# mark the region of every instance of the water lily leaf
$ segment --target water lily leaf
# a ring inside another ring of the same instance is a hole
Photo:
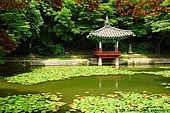
[[[22,73],[15,76],[8,77],[4,78],[8,81],[6,82],[19,83],[20,83],[24,85],[30,85],[42,82],[57,80],[61,80],[66,79],[73,77],[83,76],[100,75],[115,75],[119,74],[126,75],[133,75],[138,72],[136,72],[124,70],[118,70],[111,67],[113,66],[75,66],[59,66],[55,67],[45,67],[36,69],[31,72],[26,73]]]
[[[146,94],[146,92],[142,93],[132,92],[121,92],[120,94],[118,91],[117,95],[119,93],[119,95],[115,96],[115,94],[112,94],[104,96],[85,96],[74,99],[72,104],[70,106],[71,108],[69,109],[73,110],[85,112],[100,112],[115,112],[129,112],[131,113],[132,111],[135,112],[146,112],[161,111],[170,111],[170,104],[166,103],[165,100],[170,100],[169,96],[161,96],[158,94]],[[120,98],[121,95],[121,100]]]
[[[12,113],[25,112],[41,112],[39,111],[45,112],[49,111],[56,112],[62,106],[66,104],[60,100],[62,99],[57,97],[59,96],[53,94],[47,93],[48,94],[43,93],[41,94],[36,94],[20,95],[9,96],[2,98],[0,98],[0,106],[2,113],[4,112],[7,113]]]

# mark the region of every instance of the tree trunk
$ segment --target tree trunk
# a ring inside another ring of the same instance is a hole
[[[159,41],[157,46],[158,50],[158,54],[160,54],[160,47],[165,37],[165,33],[163,33],[161,39]]]

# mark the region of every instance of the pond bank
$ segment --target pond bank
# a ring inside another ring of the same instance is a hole
[[[88,59],[69,59],[65,60],[53,59],[9,59],[3,60],[6,64],[13,65],[24,65],[41,66],[56,66],[54,65],[59,66],[68,66],[85,65],[97,65],[97,58],[90,58]],[[158,64],[170,64],[170,58],[126,58],[128,59],[124,58],[120,58],[120,65],[143,65],[147,64],[151,65]],[[114,65],[114,59],[112,60],[105,60],[104,58],[103,63],[103,65]]]
[[[83,65],[88,65],[89,61],[88,59],[72,59],[66,60],[50,59],[9,59],[11,60],[7,59],[9,60],[3,60],[6,64],[10,64],[14,65],[16,64],[17,66],[17,64],[21,65],[25,65],[38,66],[56,66],[54,65],[59,66],[63,66],[61,65],[68,66]]]
[[[170,58],[120,58],[120,65],[147,65],[162,64],[170,64]],[[104,58],[103,64],[105,65],[109,65],[110,64],[114,65],[115,62],[113,58],[113,60],[105,60]],[[90,64],[97,65],[97,58],[92,58],[89,60]]]
[[[170,58],[132,58],[128,59],[122,59],[122,63],[125,62],[127,62],[128,65],[135,65],[150,64],[152,65],[157,64],[170,64]]]

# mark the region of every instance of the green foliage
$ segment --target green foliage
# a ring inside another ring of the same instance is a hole
[[[57,55],[58,54],[63,54],[65,51],[64,47],[62,45],[56,44],[55,47],[55,52],[53,52]]]
[[[32,52],[43,56],[55,56],[59,55],[64,54],[65,50],[65,48],[60,44],[52,45],[50,44],[46,45],[48,44],[44,44],[40,46],[38,45],[36,45],[32,50]]]
[[[160,85],[164,86],[166,89],[170,89],[170,83],[161,83]]]
[[[152,30],[154,32],[166,32],[170,31],[170,17],[169,20],[160,20],[155,22],[151,24]],[[170,15],[170,14],[169,13],[169,15]]]
[[[42,20],[41,14],[38,8],[38,3],[34,1],[30,1],[32,2],[29,2],[30,7],[28,8],[24,8],[21,10],[9,9],[4,12],[0,14],[0,16],[4,22],[3,26],[5,27],[8,34],[9,34],[10,38],[14,39],[18,44],[19,46],[17,50],[18,51],[20,51],[17,53],[22,53],[22,54],[26,53],[23,51],[28,51],[28,48],[31,48],[33,41],[33,39],[35,39],[39,38],[40,28],[40,27],[43,23],[43,18]],[[23,50],[22,46],[25,46],[24,50]]]
[[[8,52],[3,50],[0,50],[0,66],[2,64],[4,64],[4,61],[1,60]]]
[[[74,28],[74,23],[71,18],[72,18],[72,15],[71,10],[66,7],[63,7],[62,10],[57,12],[53,11],[52,15],[54,16],[54,23],[53,23],[54,25],[52,29],[54,33],[55,32],[57,38],[60,38],[61,40],[68,41],[72,40],[71,30],[73,26]]]
[[[75,23],[78,30],[79,29],[81,31],[80,34],[86,34],[90,32],[92,30],[98,29],[99,28],[103,26],[104,26],[105,20],[106,15],[108,15],[110,20],[110,24],[113,25],[117,24],[117,21],[115,15],[116,12],[114,7],[113,6],[113,5],[110,1],[109,3],[105,3],[101,4],[100,5],[99,9],[97,10],[90,11],[85,9],[85,8],[79,6],[79,8],[77,8],[77,13],[74,14],[76,18],[74,18]]]
[[[8,32],[9,36],[17,42],[19,46],[17,50],[14,54],[23,54],[27,52],[34,52],[43,55],[55,55],[56,47],[50,45],[55,45],[60,44],[67,48],[71,48],[83,50],[87,45],[89,50],[88,42],[86,37],[90,31],[95,30],[101,27],[103,27],[105,20],[106,15],[110,16],[109,17],[109,23],[113,26],[124,29],[129,29],[133,31],[136,35],[136,37],[140,37],[144,38],[149,35],[153,33],[169,33],[170,29],[170,15],[168,11],[169,5],[169,0],[164,0],[162,6],[167,6],[167,13],[162,12],[156,17],[149,15],[145,17],[138,18],[134,18],[130,15],[126,16],[119,16],[114,4],[116,0],[101,0],[97,9],[93,10],[88,10],[87,5],[87,1],[82,1],[82,4],[78,4],[73,0],[62,0],[62,6],[61,11],[57,11],[53,9],[51,5],[46,2],[49,0],[45,1],[30,0],[29,3],[29,7],[21,9],[19,11],[13,8],[9,8],[6,10],[0,12],[0,18],[1,16],[0,22],[4,24],[0,25]],[[153,43],[148,43],[152,46],[150,47],[155,46],[155,43],[161,43],[158,41]],[[137,4],[139,0],[133,0],[134,3]],[[79,46],[80,44],[84,45],[81,49]],[[169,42],[168,37],[165,41]],[[94,42],[91,47],[95,46]],[[51,50],[49,53],[47,49]],[[166,45],[170,45],[167,42]],[[122,6],[125,7],[130,7],[128,6]],[[133,41],[136,43],[136,40]]]
[[[28,4],[30,4],[30,7],[26,10],[25,10],[27,22],[28,20],[30,23],[30,28],[31,26],[30,31],[32,35],[30,36],[32,37],[27,37],[23,38],[24,41],[27,45],[29,49],[32,49],[33,44],[34,40],[37,40],[40,36],[40,28],[43,24],[44,22],[40,11],[39,6],[40,3],[34,2],[36,1],[32,1]]]
[[[3,113],[3,112],[8,113],[16,113],[23,112],[21,113],[34,112],[39,112],[43,113],[50,112],[57,112],[60,108],[61,106],[65,105],[65,103],[60,101],[61,99],[61,97],[60,99],[56,93],[56,95],[54,94],[46,93],[43,93],[39,94],[34,94],[20,95],[16,95],[4,97],[0,97],[0,112]]]
[[[149,54],[154,53],[155,49],[155,46],[147,42],[144,42],[136,44],[136,47],[133,47],[133,51],[136,53],[141,54]]]
[[[159,17],[146,16],[145,18],[145,22],[146,20],[145,25],[151,26],[150,27],[153,33],[154,32],[158,32],[163,33],[161,32],[166,32],[170,31],[170,26],[169,28],[170,23],[169,25],[170,21],[170,13],[162,13],[162,15],[161,13]]]
[[[55,67],[46,67],[39,69],[33,71],[28,73],[23,73],[15,76],[4,78],[8,81],[6,82],[19,83],[26,85],[29,85],[38,83],[43,82],[56,80],[60,80],[67,79],[71,77],[83,76],[100,75],[116,75],[120,74],[125,75],[131,75],[135,74],[134,72],[125,70],[121,70],[113,69],[112,67],[106,66],[98,67],[100,66],[72,66],[59,66]]]
[[[7,53],[8,55],[8,52],[3,50],[0,50],[0,58],[4,57]]]
[[[104,96],[85,96],[74,99],[72,104],[71,105],[71,111],[79,111],[87,113],[91,112],[102,113],[117,113],[122,112],[124,113],[129,112],[127,113],[136,112],[146,113],[151,112],[158,112],[167,113],[170,111],[169,96],[164,96],[160,94],[147,94],[147,92],[141,93],[131,92],[133,93],[125,92],[116,92],[116,93]]]
[[[42,44],[48,45],[55,45],[64,42],[71,41],[73,37],[71,33],[71,30],[74,25],[74,22],[71,20],[72,14],[70,10],[70,8],[72,6],[68,6],[73,4],[71,3],[75,1],[67,1],[66,0],[67,4],[63,1],[63,7],[61,11],[57,11],[53,10],[51,6],[50,5],[43,2],[40,2],[39,7],[44,22],[42,26],[41,27],[41,31],[40,35],[39,40]]]
[[[32,34],[32,37],[39,37],[40,30],[40,26],[42,26],[44,21],[43,20],[43,19],[41,15],[41,13],[39,9],[39,3],[35,2],[30,2],[30,6],[26,11],[27,22],[28,20],[30,23],[31,29],[30,30]]]
[[[145,25],[148,26],[151,32],[150,33],[152,32],[153,36],[154,37],[151,37],[155,39],[152,39],[154,43],[150,43],[150,45],[152,45],[156,44],[158,46],[155,48],[155,52],[156,50],[159,54],[161,49],[161,53],[163,49],[164,52],[167,48],[163,48],[163,45],[169,46],[170,45],[166,42],[169,42],[169,38],[166,35],[169,33],[170,29],[170,14],[168,13],[162,13],[162,15],[161,13],[159,17],[157,17],[149,16],[145,17]],[[162,46],[162,50],[161,48]],[[155,34],[157,35],[154,35]]]
[[[170,70],[164,70],[166,71],[153,72],[144,72],[142,73],[150,74],[161,75],[165,77],[170,77]]]
[[[137,25],[133,24],[130,28],[131,28],[134,33],[135,33],[137,37],[142,37],[148,34],[149,29],[145,26],[141,24],[142,25],[138,24],[135,24]]]
[[[83,76],[100,75],[121,75],[132,75],[141,73],[150,74],[161,75],[165,77],[170,77],[170,71],[168,70],[163,71],[159,71],[155,72],[155,71],[148,72],[140,71],[142,72],[136,71],[132,71],[124,70],[118,69],[120,70],[115,69],[110,66],[75,66],[58,66],[56,67],[45,67],[33,70],[32,72],[25,73],[19,74],[15,76],[10,77],[6,77],[7,82],[18,83],[26,85],[29,85],[38,83],[43,82],[56,80],[60,80],[67,79],[72,77]]]
[[[149,30],[149,26],[144,24],[145,22],[144,23],[145,20],[141,18],[142,19],[137,20],[132,17],[128,16],[124,17],[119,17],[117,18],[119,25],[118,23],[118,28],[127,29],[132,30],[135,34],[137,38],[140,37],[142,37],[148,34],[150,29]]]
[[[163,0],[165,1],[161,4],[164,6],[170,6],[170,0]]]
[[[29,37],[31,33],[29,32],[30,26],[29,22],[26,19],[26,15],[22,12],[18,11],[14,9],[8,9],[7,11],[0,14],[0,16],[4,22],[3,25],[3,26],[8,29],[6,30],[9,35],[13,40],[17,41],[24,36],[28,36]]]
[[[32,48],[32,53],[35,53],[42,56],[51,56],[56,54],[54,54],[55,52],[55,45],[47,44],[40,44],[42,45],[37,45]]]
[[[0,61],[0,65],[5,64],[5,62],[1,60]]]

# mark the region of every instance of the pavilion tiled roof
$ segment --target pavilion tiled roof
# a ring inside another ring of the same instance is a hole
[[[92,38],[99,37],[97,38],[106,39],[118,39],[116,38],[123,37],[132,36],[135,34],[130,30],[126,30],[120,29],[113,27],[112,28],[109,24],[105,24],[105,26],[97,30],[93,31],[91,31],[87,37]]]

